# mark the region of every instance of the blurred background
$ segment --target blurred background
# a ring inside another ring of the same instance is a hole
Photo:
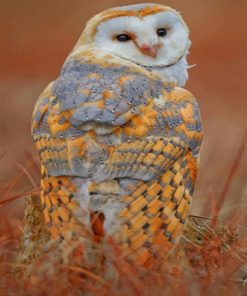
[[[192,214],[212,216],[218,204],[222,210],[221,215],[225,218],[234,213],[247,215],[247,186],[246,182],[247,169],[246,150],[243,143],[246,132],[247,106],[247,0],[201,0],[168,0],[159,2],[172,7],[181,12],[191,31],[192,46],[190,51],[189,62],[197,65],[191,69],[186,88],[195,95],[199,102],[203,121],[204,137],[199,174],[195,192]],[[115,6],[140,3],[146,1],[108,0],[52,0],[35,1],[31,0],[0,0],[0,128],[0,188],[3,189],[0,199],[5,199],[39,184],[39,171],[36,152],[30,136],[30,120],[32,111],[38,96],[49,82],[57,77],[64,60],[81,34],[87,19],[104,9]],[[19,218],[23,216],[25,204],[24,199],[19,199],[0,210],[7,212],[10,216]],[[6,185],[11,184],[6,192]]]

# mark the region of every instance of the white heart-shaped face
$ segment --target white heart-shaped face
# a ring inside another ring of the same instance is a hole
[[[109,52],[122,58],[133,62],[143,66],[150,67],[159,66],[157,67],[165,66],[176,63],[183,55],[186,55],[190,43],[189,38],[189,31],[179,15],[172,11],[165,11],[139,18],[135,16],[126,16],[116,17],[100,23],[97,28],[94,40],[94,45],[100,49]]]
[[[90,62],[93,62],[93,58],[95,54],[99,57],[109,59],[109,52],[121,65],[134,66],[140,66],[159,75],[164,80],[183,86],[188,78],[188,66],[186,58],[191,43],[189,39],[189,31],[180,14],[171,8],[157,4],[147,3],[142,4],[125,6],[108,9],[98,14],[88,21],[87,25],[70,56],[76,55],[81,53],[84,57],[86,52],[91,54]]]

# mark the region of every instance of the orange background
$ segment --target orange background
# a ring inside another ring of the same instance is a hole
[[[219,199],[245,133],[247,113],[247,90],[246,86],[247,78],[247,4],[246,0],[219,0],[215,1],[181,0],[174,1],[168,0],[162,3],[170,6],[181,12],[191,31],[192,46],[190,51],[189,62],[197,65],[189,71],[189,81],[185,87],[194,94],[200,103],[204,130],[204,141],[201,157],[200,171],[195,193],[193,213],[209,215],[211,206],[210,196]],[[33,107],[37,98],[47,84],[58,76],[63,62],[79,37],[87,19],[102,10],[114,6],[139,3],[139,1],[53,0],[34,1],[0,0],[0,124],[0,185],[4,185],[11,178],[20,172],[22,166],[27,162],[30,155],[27,151],[36,157],[36,152],[30,136],[30,120]],[[243,185],[247,174],[246,152],[235,173],[227,195],[227,200],[223,208],[223,214],[246,207],[247,185]],[[30,180],[24,178],[21,184],[14,188],[12,193],[30,188]],[[31,173],[37,184],[39,181],[38,169],[32,168]],[[20,201],[15,203],[16,213],[23,209]]]

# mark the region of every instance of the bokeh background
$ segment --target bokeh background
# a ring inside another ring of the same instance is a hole
[[[190,70],[189,81],[185,87],[195,95],[199,102],[203,119],[204,137],[200,168],[192,212],[195,214],[212,216],[214,207],[219,201],[222,217],[226,218],[234,213],[242,214],[247,212],[247,188],[246,179],[247,171],[246,150],[242,143],[246,133],[247,107],[247,0],[242,0],[168,0],[159,2],[172,7],[181,12],[191,31],[192,46],[190,51],[189,62],[197,65]],[[38,158],[30,135],[30,120],[32,111],[37,98],[47,84],[58,76],[64,60],[74,45],[82,31],[87,19],[103,9],[115,6],[139,3],[140,1],[114,0],[51,0],[36,1],[32,0],[0,0],[0,187],[2,188],[19,174],[23,174],[11,188],[9,192],[1,196],[0,200],[29,189],[39,182],[38,164],[33,164],[28,169],[30,176],[25,171],[25,167],[32,158]],[[18,199],[10,205],[1,209],[13,217],[22,218],[25,206],[24,199]],[[223,205],[224,195],[226,199]]]

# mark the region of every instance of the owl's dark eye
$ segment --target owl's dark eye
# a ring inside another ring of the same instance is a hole
[[[157,30],[157,35],[161,37],[163,37],[167,35],[167,30],[165,28],[161,28]]]
[[[118,35],[115,37],[118,41],[123,42],[129,41],[131,38],[128,34],[122,34]]]

